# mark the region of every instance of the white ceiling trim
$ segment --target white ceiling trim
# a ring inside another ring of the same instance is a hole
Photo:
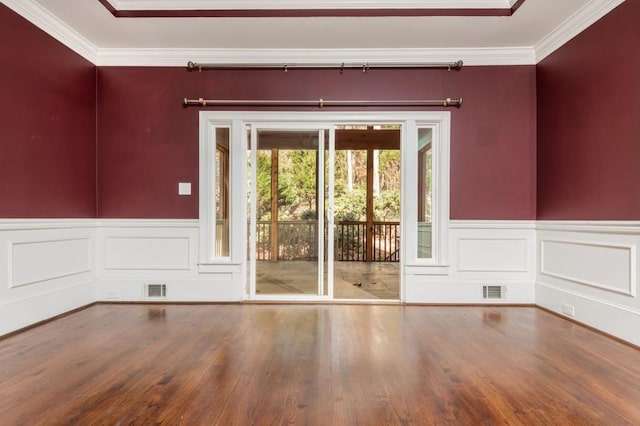
[[[383,0],[251,0],[107,0],[117,11],[146,10],[276,10],[280,9],[289,10],[322,9],[495,9],[510,9],[518,0]]]
[[[98,48],[88,40],[39,4],[33,1],[17,0],[1,0],[5,5],[57,40],[77,53],[89,61],[95,64],[98,56]],[[2,41],[5,43],[10,41]]]
[[[387,63],[410,62],[446,62],[462,59],[466,66],[483,65],[529,65],[538,63],[615,8],[625,0],[593,0],[558,27],[533,47],[528,46],[516,47],[438,49],[433,48],[417,49],[254,49],[194,49],[184,48],[162,49],[121,49],[99,48],[83,36],[33,0],[1,0],[2,3],[92,63],[99,66],[186,66],[188,60],[205,63],[238,63],[247,62],[286,63],[323,62],[330,63],[353,62]]]
[[[536,62],[540,62],[555,51],[624,2],[626,0],[593,0],[579,10],[548,35],[535,46],[536,56]]]
[[[101,66],[179,66],[186,67],[188,61],[215,64],[290,64],[288,65],[310,63],[319,64],[361,63],[378,64],[451,62],[462,59],[465,66],[495,65],[535,65],[535,52],[533,47],[507,47],[502,48],[438,49],[272,49],[99,49],[96,65]]]

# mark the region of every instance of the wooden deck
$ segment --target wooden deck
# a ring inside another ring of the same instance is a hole
[[[372,263],[336,261],[334,265],[334,299],[376,299],[399,300],[399,285],[400,277],[399,262],[376,262]],[[257,294],[317,294],[317,263],[313,261],[282,261],[278,262],[260,261],[257,265]]]
[[[98,305],[0,341],[0,423],[4,425],[283,425],[640,425],[640,351],[536,308],[429,307],[382,305]]]

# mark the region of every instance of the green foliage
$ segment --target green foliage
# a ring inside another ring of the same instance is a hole
[[[257,159],[256,181],[257,213],[257,220],[270,220],[271,215],[270,212],[271,186],[271,156],[259,151]]]
[[[400,215],[400,192],[398,188],[393,190],[389,190],[381,191],[380,197],[374,197],[374,213],[376,220],[387,221],[399,221]]]
[[[307,220],[316,218],[316,172],[317,150],[283,150],[278,152],[278,220]],[[335,153],[335,221],[366,221],[366,185],[367,175],[365,150],[355,150],[351,152],[352,164],[352,191],[348,190],[347,178],[348,174],[347,153],[344,149]],[[400,214],[400,151],[396,150],[379,151],[379,172],[380,194],[374,198],[374,215],[377,220],[398,221]],[[271,220],[271,151],[259,151],[257,167],[257,220]],[[328,182],[328,173],[325,173],[325,181]]]
[[[289,164],[286,170],[283,167],[281,175],[286,175],[288,179],[287,185],[289,185],[294,193],[295,203],[308,207],[307,210],[315,209],[316,201],[316,161],[317,152],[310,150],[292,150],[287,152],[289,159]]]
[[[257,198],[257,220],[271,220],[271,155],[270,151],[258,151],[257,168],[256,172],[257,184],[256,192]],[[285,212],[295,206],[297,201],[295,189],[290,181],[290,177],[285,173],[280,173],[278,179],[278,202],[279,210]],[[279,219],[284,219],[280,216]]]
[[[345,192],[345,193],[335,197],[335,207],[334,211],[335,217],[335,221],[361,221],[366,220],[366,190],[361,187],[355,189],[351,192]]]
[[[382,150],[379,154],[379,167],[380,187],[381,191],[390,190],[399,190],[400,186],[400,150]]]
[[[317,218],[317,212],[314,210],[306,210],[300,215],[300,219],[303,220],[313,220]]]

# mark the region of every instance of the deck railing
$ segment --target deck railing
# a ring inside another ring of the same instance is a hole
[[[400,231],[399,222],[373,222],[374,231],[373,232],[374,237],[373,252],[373,261],[380,262],[399,262],[400,244]]]
[[[317,221],[311,221],[279,221],[277,225],[278,243],[277,247],[279,260],[317,260]],[[367,261],[367,223],[355,221],[341,221],[335,223],[334,242],[334,260],[339,261]],[[370,261],[379,262],[399,262],[400,241],[399,222],[387,222],[375,221],[373,225],[373,252]],[[271,227],[271,221],[258,221],[256,232],[256,260],[272,260]],[[325,226],[325,239],[327,231]]]

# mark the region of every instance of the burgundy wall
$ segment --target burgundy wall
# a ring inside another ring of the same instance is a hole
[[[186,68],[100,67],[98,73],[98,216],[105,218],[198,218],[198,108],[182,108],[182,98],[241,99],[427,99],[464,96],[465,105],[459,110],[452,109],[451,184],[451,218],[456,219],[534,219],[536,215],[535,201],[536,187],[535,66],[515,66],[510,67],[468,67],[459,72],[408,70],[370,70],[367,75],[358,70],[347,70],[343,73],[333,70],[254,71],[250,70],[187,72]],[[192,182],[192,196],[177,196],[177,186],[180,181]]]
[[[538,219],[611,220],[640,220],[640,26],[637,21],[640,16],[640,1],[627,1],[540,63],[537,68],[538,106]]]
[[[0,217],[40,218],[49,217],[94,217],[96,213],[95,204],[96,188],[95,133],[96,129],[95,66],[90,63],[3,5],[0,5],[0,98],[0,127],[2,134],[0,141]]]

